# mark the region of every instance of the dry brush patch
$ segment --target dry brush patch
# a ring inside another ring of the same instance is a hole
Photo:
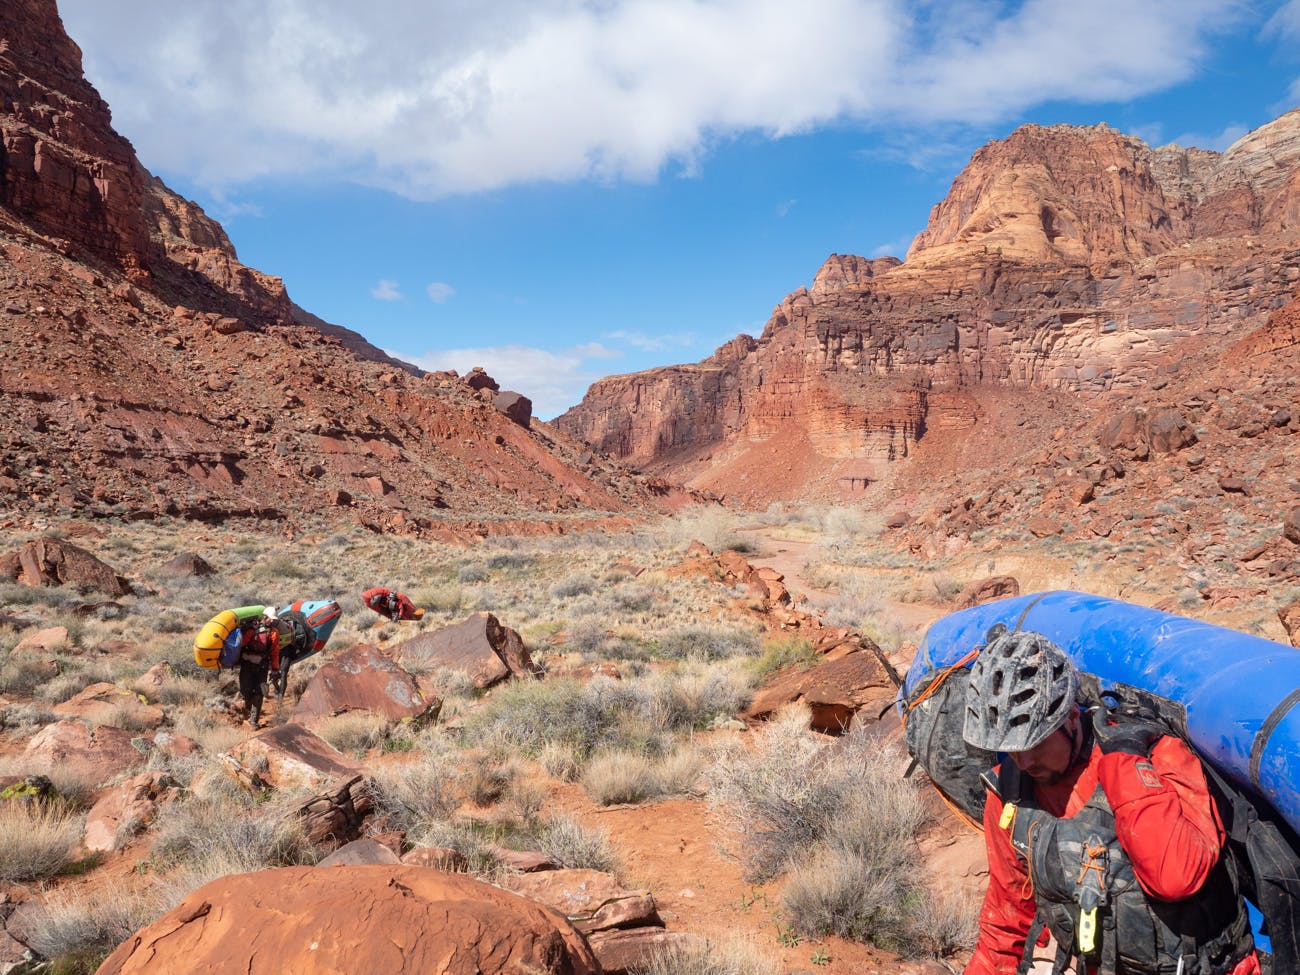
[[[945,955],[962,946],[960,925],[937,929],[934,895],[924,886],[917,837],[928,821],[919,786],[900,776],[906,761],[897,747],[855,726],[848,735],[826,741],[809,733],[807,708],[788,707],[756,734],[752,749],[736,743],[718,750],[710,771],[710,801],[733,824],[750,879],[764,879],[787,874],[782,900],[785,919],[793,931],[811,938],[831,934],[905,954]]]

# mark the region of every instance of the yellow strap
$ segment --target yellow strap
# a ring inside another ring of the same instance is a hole
[[[1078,940],[1080,952],[1084,954],[1091,954],[1095,949],[1096,925],[1096,907],[1081,913],[1079,925]]]

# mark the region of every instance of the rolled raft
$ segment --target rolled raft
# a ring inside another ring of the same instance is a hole
[[[228,637],[237,629],[260,618],[264,614],[265,606],[257,605],[225,610],[219,613],[207,622],[196,637],[194,643],[194,654],[196,663],[203,668],[215,669],[219,667],[222,648]]]
[[[1185,708],[1188,737],[1195,748],[1226,777],[1267,800],[1294,831],[1300,827],[1300,650],[1274,641],[1114,599],[1079,592],[1053,591],[991,602],[945,616],[929,627],[899,693],[902,702],[933,673],[953,665],[984,642],[994,624],[1040,632],[1061,647],[1081,671],[1097,676],[1103,691],[1123,683],[1168,699]]]
[[[336,600],[318,600],[306,601],[300,600],[277,611],[281,619],[297,620],[305,624],[308,631],[306,639],[300,647],[296,638],[292,660],[301,660],[318,652],[325,646],[343,611]]]

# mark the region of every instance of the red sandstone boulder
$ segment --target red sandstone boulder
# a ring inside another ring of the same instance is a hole
[[[423,716],[441,702],[424,696],[414,678],[373,645],[361,644],[331,660],[312,677],[294,710],[292,720],[307,724],[313,719],[352,710],[368,711],[394,721]]]
[[[327,869],[292,867],[221,878],[195,891],[168,913],[121,944],[102,964],[97,975],[154,975],[159,972],[373,972],[388,975],[480,975],[484,973],[532,972],[559,975],[594,975],[601,971],[589,947],[559,912],[465,876],[400,865],[372,865]]]
[[[896,688],[885,672],[883,665],[874,655],[864,651],[856,651],[838,659],[831,660],[807,670],[786,670],[779,672],[764,686],[757,691],[751,704],[741,716],[748,720],[764,720],[789,703],[802,701],[810,707],[812,714],[811,727],[822,732],[840,733],[849,728],[858,709],[878,710],[894,698]]]
[[[99,682],[88,686],[72,697],[52,709],[59,717],[80,719],[92,725],[103,724],[125,725],[129,729],[156,729],[164,720],[163,708],[142,702],[136,694],[108,682]]]
[[[1097,438],[1099,445],[1106,449],[1125,449],[1141,460],[1151,453],[1173,453],[1197,442],[1197,437],[1191,424],[1176,410],[1162,408],[1153,410],[1136,409],[1113,418],[1104,424]]]
[[[86,550],[58,539],[40,538],[27,543],[19,553],[20,569],[18,580],[21,584],[34,587],[71,585],[101,590],[112,595],[124,595],[132,592],[129,583],[117,574],[114,569]]]
[[[25,768],[44,772],[56,768],[66,771],[73,769],[89,783],[102,784],[143,761],[143,755],[132,744],[132,733],[118,728],[104,727],[92,728],[80,720],[62,720],[46,726],[31,739],[24,750],[20,763]]]
[[[87,814],[83,845],[92,852],[110,852],[120,848],[136,833],[151,823],[156,816],[158,804],[174,794],[173,784],[168,776],[159,772],[147,772],[132,777],[115,786],[99,799]]]
[[[159,575],[166,577],[201,577],[214,575],[215,571],[212,566],[196,553],[186,552],[177,555],[160,566],[157,571]]]
[[[610,874],[588,869],[562,869],[517,876],[509,879],[510,889],[555,909],[571,919],[578,930],[585,934],[601,930],[650,926],[663,927],[653,896],[646,890],[630,891],[624,888]]]
[[[656,955],[677,945],[688,943],[691,936],[682,932],[672,932],[656,927],[629,928],[595,932],[588,937],[588,942],[605,975],[621,975],[631,970],[644,968]]]
[[[532,412],[532,401],[527,397],[515,391],[504,390],[495,393],[493,399],[493,405],[513,422],[525,429],[530,427]]]
[[[291,723],[261,733],[237,745],[221,757],[222,765],[247,788],[258,790],[266,788],[319,790],[339,780],[350,779],[362,774],[364,769],[322,739],[298,724]]]
[[[56,626],[38,629],[25,634],[13,648],[13,652],[20,653],[49,653],[68,646],[68,641],[69,634],[67,628],[62,626]]]
[[[1297,600],[1278,610],[1278,616],[1286,631],[1289,640],[1292,646],[1300,647],[1300,600]]]
[[[967,585],[957,597],[955,603],[955,608],[959,610],[999,599],[1013,597],[1020,594],[1019,582],[1013,576],[1001,575],[978,580]]]
[[[438,667],[462,671],[470,675],[477,688],[488,687],[510,676],[529,676],[535,674],[534,666],[519,634],[512,629],[501,625],[495,616],[486,612],[480,612],[459,623],[434,631],[421,634],[399,645],[396,649],[397,658],[404,664],[427,669]]]
[[[400,862],[398,857],[391,849],[371,838],[360,838],[347,843],[319,862],[316,867],[332,867],[395,864]]]
[[[1285,538],[1294,543],[1300,544],[1300,506],[1290,510],[1284,520],[1283,525],[1283,534]]]

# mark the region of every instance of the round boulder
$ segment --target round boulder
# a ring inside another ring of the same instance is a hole
[[[96,975],[153,975],[159,971],[236,972],[263,975],[283,973],[381,972],[392,975],[438,972],[450,975],[476,975],[481,972],[595,975],[601,970],[586,943],[560,912],[462,875],[403,865],[374,865],[329,868],[289,867],[221,878],[194,891],[175,908],[122,943],[100,966]]]

